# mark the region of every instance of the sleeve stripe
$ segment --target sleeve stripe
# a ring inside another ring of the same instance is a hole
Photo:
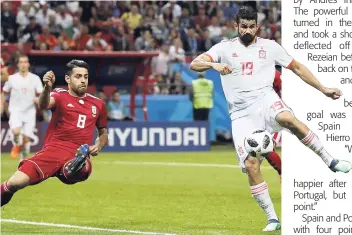
[[[294,59],[292,59],[292,61],[284,68],[289,69],[290,69],[294,61]]]
[[[207,53],[204,53],[205,56],[208,56],[211,61],[211,62],[215,62],[214,61],[211,55]]]

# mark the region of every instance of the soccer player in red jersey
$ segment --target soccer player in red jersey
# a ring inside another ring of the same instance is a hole
[[[87,93],[88,81],[88,64],[80,60],[73,60],[67,64],[67,72],[64,78],[68,84],[68,90],[62,89],[56,89],[52,91],[52,87],[55,81],[55,74],[51,71],[47,72],[43,78],[45,84],[44,89],[39,98],[39,107],[42,109],[51,109],[52,113],[52,117],[47,131],[43,148],[31,158],[23,160],[20,164],[18,169],[12,177],[1,185],[1,206],[7,204],[11,199],[15,192],[28,186],[37,184],[51,177],[58,177],[63,183],[72,184],[86,180],[90,175],[92,166],[90,161],[89,156],[96,156],[106,144],[108,140],[107,131],[107,115],[105,106],[103,101]],[[88,146],[93,140],[95,128],[98,128],[98,137],[94,145]]]

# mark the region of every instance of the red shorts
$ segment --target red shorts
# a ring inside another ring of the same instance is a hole
[[[51,146],[45,146],[42,150],[38,152],[32,157],[28,159],[23,160],[19,165],[18,170],[24,173],[29,176],[30,180],[30,185],[37,184],[51,177],[57,177],[61,180],[59,175],[64,165],[75,157],[71,150],[69,151]],[[90,160],[88,160],[90,164],[91,166]]]

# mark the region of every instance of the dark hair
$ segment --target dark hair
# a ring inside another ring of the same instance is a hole
[[[16,59],[16,64],[18,64],[20,59],[20,58],[24,58],[24,57],[28,59],[29,59],[28,55],[24,54],[22,54],[18,55],[18,57]]]
[[[67,69],[66,74],[66,75],[70,76],[72,74],[73,68],[87,68],[85,69],[89,70],[89,66],[85,61],[81,60],[71,60],[66,66]]]
[[[236,22],[239,23],[240,19],[249,20],[255,20],[256,23],[257,21],[257,11],[252,7],[248,5],[241,6],[236,17]]]

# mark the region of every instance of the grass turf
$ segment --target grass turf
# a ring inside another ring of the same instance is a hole
[[[52,178],[38,185],[29,187],[17,193],[9,204],[2,208],[2,219],[13,219],[17,220],[86,226],[100,228],[135,230],[147,232],[153,232],[183,234],[216,234],[253,235],[266,234],[259,231],[266,225],[265,215],[251,196],[246,175],[239,169],[220,167],[158,165],[153,163],[146,165],[141,162],[169,163],[174,162],[183,163],[228,164],[238,165],[237,161],[231,148],[218,147],[209,152],[175,153],[105,153],[93,160],[93,172],[88,181],[70,186],[62,184],[58,179]],[[62,228],[2,222],[1,233],[6,234],[94,234],[101,235],[117,233],[104,231],[91,231],[73,228]],[[265,169],[263,174],[269,186],[271,195],[276,211],[280,214],[281,206],[280,183],[277,173],[272,169]],[[1,181],[6,180],[16,169],[18,162],[9,158],[7,154],[2,154]],[[120,234],[132,234],[132,232],[121,233]],[[269,234],[280,234],[280,232],[274,232]]]

